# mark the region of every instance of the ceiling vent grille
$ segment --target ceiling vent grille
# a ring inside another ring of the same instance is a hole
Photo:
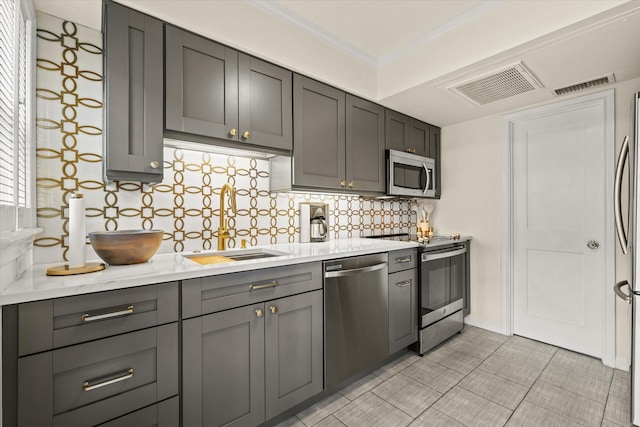
[[[553,90],[553,94],[557,96],[562,95],[573,93],[579,91],[585,90],[615,82],[615,77],[613,73],[602,77],[601,77],[587,81]]]
[[[521,63],[516,63],[500,69],[492,71],[481,76],[466,80],[455,84],[447,88],[474,105],[479,106],[538,89],[542,86],[527,68]]]

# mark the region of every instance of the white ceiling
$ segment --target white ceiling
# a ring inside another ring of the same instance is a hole
[[[553,99],[552,89],[613,73],[618,82],[640,77],[640,0],[379,0],[375,1],[353,0],[234,0],[117,0],[126,5],[211,38],[440,126],[444,126]],[[484,74],[501,66],[521,60],[542,84],[544,88],[478,107],[471,105],[446,88],[454,83]],[[36,9],[99,29],[101,21],[101,0],[34,0]]]

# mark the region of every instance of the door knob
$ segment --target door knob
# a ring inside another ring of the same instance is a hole
[[[229,131],[229,135],[232,136],[236,136],[237,134],[237,129],[233,128]]]
[[[245,131],[242,135],[243,138],[245,139],[249,139],[251,137],[251,133],[249,131]]]
[[[269,309],[272,314],[277,314],[278,312],[278,307],[276,306],[270,306]]]
[[[591,249],[597,249],[599,246],[599,242],[594,240],[589,240],[587,243],[587,247]]]

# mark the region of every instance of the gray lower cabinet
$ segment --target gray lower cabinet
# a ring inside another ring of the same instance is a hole
[[[22,427],[79,427],[103,425],[116,426],[156,425],[170,427],[178,425],[179,417],[178,395],[179,391],[179,288],[177,282],[167,283],[5,306],[2,311],[2,425]]]
[[[165,325],[24,357],[18,360],[18,390],[17,401],[18,427],[49,426],[57,427],[94,426],[113,419],[178,394],[178,327],[177,322]]]
[[[389,354],[395,353],[417,341],[418,325],[418,289],[417,252],[414,248],[410,250],[395,251],[389,253],[389,322]]]
[[[105,129],[104,133],[105,149],[104,165],[106,179],[118,181],[123,180],[157,183],[162,181],[163,173],[163,22],[156,19],[125,7],[111,1],[105,1],[103,10],[105,102]]]
[[[291,151],[292,142],[292,102],[291,98],[292,72],[173,26],[165,25],[166,44],[165,127],[168,136],[236,147],[262,148]],[[197,137],[208,138],[203,140]]]
[[[101,425],[99,427],[175,427],[180,425],[179,396],[174,397],[134,412]]]
[[[322,290],[305,293],[183,320],[183,426],[254,426],[323,391],[323,354],[322,339],[323,323]]]

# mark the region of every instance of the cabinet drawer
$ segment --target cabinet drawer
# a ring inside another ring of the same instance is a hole
[[[18,427],[37,426],[56,426],[63,427],[97,425],[178,394],[178,323],[170,324],[25,357],[18,360]]]
[[[109,422],[100,425],[100,427],[129,427],[134,426],[145,427],[149,426],[162,427],[174,427],[180,425],[179,414],[179,399],[177,396],[172,398],[137,411]]]
[[[389,265],[388,272],[391,273],[409,269],[416,268],[417,264],[417,251],[414,247],[414,249],[401,250],[397,251],[389,252]]]
[[[250,304],[258,303],[270,299],[278,298],[322,288],[322,272],[320,263],[310,263],[297,265],[264,269],[245,272],[186,280],[183,282],[182,295],[182,304],[183,318],[187,318]]]
[[[145,286],[35,302],[18,305],[19,355],[22,356],[150,327],[178,320],[178,282],[172,282],[157,285]]]

